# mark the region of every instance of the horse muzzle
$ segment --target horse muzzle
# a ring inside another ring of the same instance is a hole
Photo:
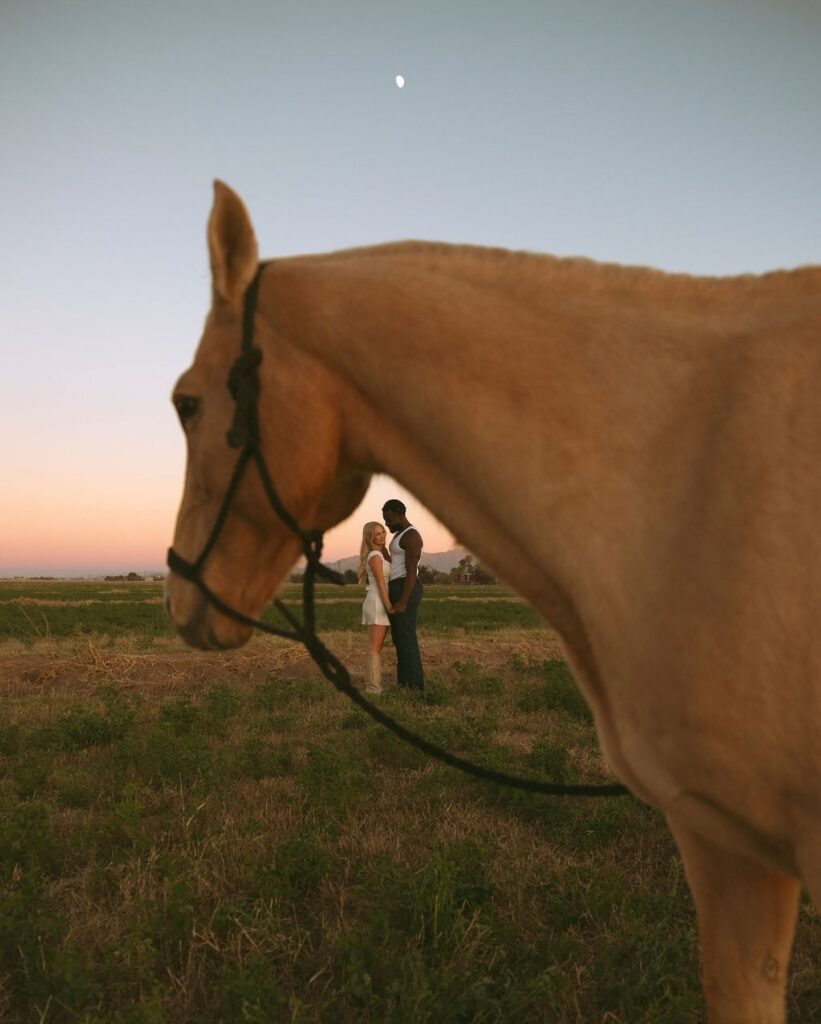
[[[166,611],[179,635],[187,644],[201,650],[216,651],[233,649],[241,646],[249,640],[253,632],[252,628],[236,622],[216,611],[204,595],[193,585],[172,574],[167,577],[164,601]]]

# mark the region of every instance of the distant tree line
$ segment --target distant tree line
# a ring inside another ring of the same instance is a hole
[[[423,584],[476,585],[493,585],[498,582],[497,578],[493,575],[479,563],[474,561],[472,556],[466,555],[452,568],[447,572],[443,572],[423,564],[419,566],[419,578]]]

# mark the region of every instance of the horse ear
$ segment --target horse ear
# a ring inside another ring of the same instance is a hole
[[[209,219],[207,232],[214,302],[221,301],[239,308],[246,289],[253,278],[258,266],[258,249],[253,227],[244,205],[238,195],[220,180],[214,180],[214,200]]]

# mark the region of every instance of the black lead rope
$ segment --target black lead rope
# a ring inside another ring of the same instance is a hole
[[[318,578],[342,585],[343,577],[321,563],[323,536],[321,531],[304,531],[283,505],[270,476],[260,444],[258,417],[259,382],[258,367],[262,358],[262,351],[253,344],[255,311],[260,280],[265,263],[261,262],[244,298],[241,353],[229,372],[228,386],[235,402],[234,420],[227,434],[228,446],[241,449],[213,528],[198,558],[191,564],[171,548],[168,552],[167,563],[171,571],[196,586],[210,604],[222,614],[244,625],[303,644],[326,679],[374,720],[423,753],[474,777],[508,787],[544,795],[594,797],[627,795],[628,791],[623,785],[568,785],[518,777],[474,764],[418,736],[371,702],[353,685],[349,672],[321,641],[315,630],[315,583]],[[207,586],[202,577],[202,568],[216,544],[247,466],[250,461],[255,463],[270,504],[283,523],[301,539],[307,564],[303,579],[303,619],[302,623],[279,599],[273,602],[291,628],[281,629],[250,617],[229,606]]]

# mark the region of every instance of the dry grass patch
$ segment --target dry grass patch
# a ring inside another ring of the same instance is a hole
[[[673,844],[660,817],[632,800],[590,801],[552,800],[490,786],[461,776],[410,751],[333,691],[300,649],[277,639],[259,638],[237,653],[203,656],[169,640],[145,650],[124,640],[111,644],[74,638],[26,646],[0,645],[0,694],[9,713],[0,732],[0,964],[2,1020],[15,1024],[36,1020],[46,1005],[49,1024],[193,1024],[200,1021],[460,1023],[694,1022],[701,1018],[693,913]],[[430,686],[424,697],[391,690],[381,698],[385,708],[412,728],[482,763],[529,776],[607,779],[592,727],[548,631],[500,630],[479,639],[422,635]],[[791,985],[792,1022],[817,1020],[819,919],[803,908]],[[326,641],[355,672],[363,654],[363,634],[340,631]]]

